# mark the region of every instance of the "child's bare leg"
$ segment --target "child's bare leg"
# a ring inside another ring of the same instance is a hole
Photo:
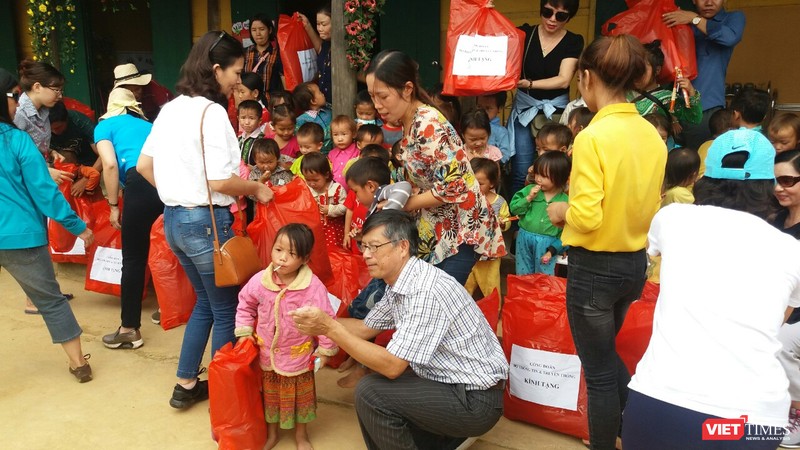
[[[296,423],[296,428],[295,435],[297,450],[314,450],[310,442],[307,431],[307,424],[301,423]]]
[[[341,373],[346,371],[353,367],[355,363],[355,361],[352,357],[348,357],[348,359],[340,365],[337,371]]]
[[[278,423],[268,423],[268,435],[267,440],[264,447],[263,446],[264,450],[269,450],[273,448],[277,445],[279,438],[279,428]]]
[[[357,363],[354,370],[347,375],[341,378],[337,382],[337,386],[344,388],[352,388],[356,386],[359,380],[369,373],[369,369],[359,363]]]

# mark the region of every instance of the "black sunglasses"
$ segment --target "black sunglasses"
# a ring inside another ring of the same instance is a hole
[[[20,93],[14,92],[7,92],[6,95],[8,98],[12,98],[15,102],[19,102],[20,97]]]
[[[224,30],[222,31],[221,31],[219,35],[212,45],[211,46],[208,51],[210,58],[210,56],[212,52],[215,48],[221,41],[226,35],[227,34]]]
[[[541,11],[541,16],[547,19],[551,18],[555,14],[556,21],[561,22],[566,22],[569,18],[569,12],[557,12],[553,9],[545,6]]]
[[[780,176],[776,178],[777,184],[784,188],[788,188],[793,186],[800,182],[800,176],[796,177],[788,176]]]

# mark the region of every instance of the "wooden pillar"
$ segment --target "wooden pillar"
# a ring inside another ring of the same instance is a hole
[[[207,0],[207,8],[208,12],[207,17],[207,22],[208,30],[220,30],[221,26],[220,7],[218,0]]]
[[[332,21],[331,38],[331,59],[332,79],[333,109],[334,115],[345,114],[354,117],[354,105],[356,95],[356,74],[347,61],[345,47],[344,0],[331,0]]]

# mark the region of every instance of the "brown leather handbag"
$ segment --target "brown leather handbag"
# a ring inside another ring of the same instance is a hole
[[[214,261],[215,283],[218,287],[238,286],[245,283],[258,272],[263,269],[263,265],[259,257],[255,246],[250,238],[246,236],[234,236],[221,245],[219,241],[210,186],[208,182],[203,135],[203,124],[206,112],[211,103],[203,111],[200,124],[200,139],[203,164],[206,180],[209,206],[212,224],[214,241]],[[239,213],[245,230],[246,224],[244,216],[240,208]]]

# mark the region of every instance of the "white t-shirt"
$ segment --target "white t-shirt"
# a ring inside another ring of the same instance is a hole
[[[159,196],[166,206],[195,206],[208,205],[208,196],[200,143],[200,122],[203,111],[211,101],[203,97],[190,97],[182,95],[168,103],[162,108],[142,149],[142,154],[153,157],[154,175]],[[239,175],[239,148],[237,139],[225,109],[215,102],[206,112],[203,127],[206,161],[209,180],[224,180]],[[228,206],[234,202],[234,198],[228,195],[212,192],[213,205]]]
[[[785,426],[789,408],[788,379],[776,356],[781,347],[777,337],[787,306],[800,306],[800,242],[753,215],[720,207],[673,204],[660,210],[654,218],[648,235],[650,255],[661,255],[661,288],[654,315],[653,333],[648,347],[629,386],[633,390],[662,401],[699,412],[724,418],[736,418],[748,414],[750,423],[771,426]]]

